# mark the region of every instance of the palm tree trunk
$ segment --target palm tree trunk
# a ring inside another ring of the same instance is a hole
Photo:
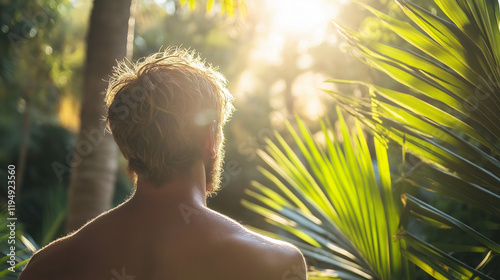
[[[117,60],[123,59],[127,53],[127,44],[128,26],[130,15],[131,0],[95,0],[90,20],[87,42],[86,64],[84,80],[80,131],[73,154],[72,171],[69,190],[68,218],[65,231],[70,232],[77,229],[96,216],[111,208],[117,169],[117,156],[118,150],[112,137],[109,133],[105,133],[105,123],[101,120],[105,113],[104,103],[102,94],[108,84],[104,81],[109,78],[111,71]]]
[[[16,179],[16,190],[17,200],[20,197],[23,180],[26,167],[26,162],[28,153],[28,149],[30,137],[31,127],[31,94],[34,89],[34,85],[31,79],[28,82],[28,86],[25,95],[25,110],[23,114],[22,135],[22,139],[20,145],[18,161],[18,171]]]

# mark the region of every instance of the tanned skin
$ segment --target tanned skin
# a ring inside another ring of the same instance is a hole
[[[204,157],[185,170],[179,171],[174,178],[159,185],[146,180],[139,176],[135,193],[130,199],[118,207],[101,215],[74,233],[50,244],[35,254],[21,275],[20,280],[155,280],[306,280],[306,270],[304,258],[297,248],[288,243],[279,241],[254,233],[230,218],[206,207],[206,165],[214,156],[215,149],[208,147]],[[213,141],[207,141],[209,145],[213,145]]]

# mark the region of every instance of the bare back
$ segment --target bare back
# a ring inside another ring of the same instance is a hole
[[[261,236],[246,229],[234,221],[207,208],[206,203],[207,195],[215,193],[218,188],[223,160],[223,126],[233,111],[232,98],[226,87],[226,82],[222,75],[190,51],[176,48],[150,55],[129,67],[129,63],[120,63],[111,79],[106,95],[107,123],[124,157],[129,160],[129,171],[136,175],[134,196],[127,202],[95,219],[73,234],[54,242],[36,253],[21,275],[20,280],[84,280],[234,280],[305,280],[305,264],[301,253],[292,245]]]
[[[196,207],[181,203],[162,207],[162,211],[142,205],[125,204],[99,217],[71,236],[55,242],[37,253],[21,276],[20,280],[39,279],[90,279],[117,280],[178,279],[221,280],[226,279],[257,280],[306,279],[303,257],[297,249],[287,243],[278,241],[253,233],[227,217],[204,207]]]

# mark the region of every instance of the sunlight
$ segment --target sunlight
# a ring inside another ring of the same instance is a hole
[[[251,52],[252,61],[261,61],[275,65],[281,65],[283,62],[283,51],[288,48],[293,47],[298,47],[297,51],[302,55],[306,54],[308,49],[312,47],[317,46],[326,41],[334,43],[337,39],[336,35],[332,29],[333,25],[331,20],[337,17],[340,9],[345,0],[312,0],[308,1],[294,0],[278,0],[274,1],[265,2],[265,7],[255,5],[254,9],[267,11],[267,13],[263,12],[263,17],[260,23],[256,25],[255,46]],[[299,63],[301,68],[307,68],[310,64],[307,56],[301,56]]]
[[[312,121],[317,120],[325,115],[328,103],[324,100],[322,95],[318,95],[316,89],[321,88],[325,88],[324,82],[327,78],[322,74],[309,71],[298,76],[293,83],[292,88],[292,92],[295,98],[295,104],[296,102],[295,110],[302,113],[300,115]]]
[[[316,58],[312,56],[311,49],[325,43],[335,45],[337,41],[337,35],[333,29],[333,24],[331,20],[337,17],[345,0],[312,0],[308,1],[296,0],[276,0],[274,1],[263,1],[261,5],[251,5],[251,10],[257,15],[254,42],[250,54],[245,75],[242,74],[238,80],[237,89],[243,96],[254,91],[258,88],[267,85],[252,81],[261,79],[264,65],[280,72],[276,77],[281,78],[288,76],[292,78],[292,88],[294,103],[293,110],[310,120],[316,120],[324,115],[327,110],[323,100],[317,99],[317,93],[316,89],[325,87],[324,83],[325,77],[314,76]],[[284,113],[286,116],[284,93],[286,86],[285,81],[278,79],[279,83],[274,83],[270,90],[271,97],[270,104],[273,110],[272,124],[278,124]],[[253,73],[253,80],[248,77],[248,73]]]
[[[58,116],[59,114],[60,125],[65,128],[71,131],[76,132],[78,131],[80,125],[79,114],[76,112],[80,112],[80,106],[77,101],[73,97],[69,96],[64,96],[60,102]]]
[[[282,0],[280,1],[275,1],[275,5],[278,7],[273,22],[276,29],[293,34],[303,34],[315,31],[319,29],[323,30],[328,23],[330,19],[335,17],[338,11],[336,5],[332,5],[332,2],[327,3],[321,0],[313,0],[309,1],[297,0]]]

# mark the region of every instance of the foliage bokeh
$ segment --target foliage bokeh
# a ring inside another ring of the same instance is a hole
[[[333,0],[313,0],[326,11],[325,29],[315,37],[307,37],[314,31],[300,32],[273,29],[275,15],[297,1],[247,1],[246,16],[237,13],[233,16],[221,15],[215,11],[207,12],[202,2],[193,10],[175,0],[137,0],[133,60],[172,45],[180,45],[198,50],[209,63],[219,66],[222,73],[228,78],[230,90],[236,97],[236,111],[226,128],[226,155],[221,192],[209,201],[209,206],[238,220],[263,228],[272,229],[240,205],[240,200],[251,181],[264,179],[256,167],[261,162],[256,151],[265,147],[267,138],[273,139],[273,131],[285,132],[284,120],[292,118],[293,114],[300,116],[315,135],[320,131],[319,118],[329,119],[339,129],[333,100],[321,92],[319,88],[348,92],[357,97],[370,96],[364,87],[343,84],[329,85],[322,82],[328,78],[351,79],[372,82],[376,80],[378,85],[396,89],[402,88],[385,74],[371,71],[370,67],[354,58],[357,54],[346,47],[343,39],[337,36],[328,17],[333,18],[370,39],[410,49],[414,48],[381,26],[367,10],[350,2]],[[60,220],[66,208],[64,203],[49,203],[65,197],[69,182],[70,162],[78,128],[85,49],[85,41],[91,4],[87,1],[41,1],[0,1],[0,177],[5,179],[7,166],[12,163],[22,170],[22,184],[19,189],[17,213],[25,231],[37,244],[44,245],[63,234]],[[121,167],[116,185],[114,205],[121,203],[131,191],[132,187],[124,170],[126,162],[119,158]],[[467,208],[458,208],[439,196],[430,194],[428,199],[472,223],[478,213]],[[404,16],[394,1],[382,0],[361,1],[398,19]],[[389,160],[396,163],[402,161],[400,148],[390,146]],[[420,0],[414,2],[439,15],[440,11],[432,1]],[[1,193],[6,193],[6,180],[0,180]],[[432,241],[438,233],[430,231],[427,238]],[[297,18],[304,17],[305,12],[292,15]],[[0,204],[5,204],[6,197],[1,195]],[[284,133],[285,140],[292,139]],[[491,231],[497,230],[492,223]]]

